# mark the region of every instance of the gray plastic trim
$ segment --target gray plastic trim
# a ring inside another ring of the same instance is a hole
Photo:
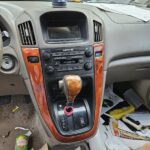
[[[119,82],[124,81],[129,81],[133,80],[146,79],[150,77],[150,56],[143,56],[139,57],[136,57],[126,58],[118,60],[113,61],[109,63],[109,65],[107,73],[107,83]]]

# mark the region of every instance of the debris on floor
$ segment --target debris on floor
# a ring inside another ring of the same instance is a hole
[[[29,129],[22,127],[15,127],[15,130],[20,130],[24,131],[24,134],[20,135],[18,135],[16,139],[15,150],[28,150],[29,149],[28,145],[29,141],[30,136],[31,138],[32,133]]]
[[[18,111],[19,109],[19,107],[18,106],[14,106],[16,107],[12,109],[12,113],[14,113]]]
[[[135,93],[133,89],[127,89],[129,90],[125,91],[123,95],[124,95],[124,99],[132,105],[137,109],[142,106],[142,101],[140,97]]]
[[[128,106],[124,106],[120,108],[117,108],[109,112],[109,115],[113,118],[117,119],[118,120],[122,118],[124,116],[135,111],[135,108],[131,105],[126,105]]]
[[[137,149],[141,147],[145,144],[150,143],[150,113],[142,103],[140,97],[135,93],[133,89],[130,89],[125,92],[122,97],[120,97],[116,94],[113,91],[113,86],[106,88],[104,95],[104,100],[102,110],[101,120],[103,120],[102,123],[104,127],[105,138],[106,140],[104,141],[107,149],[110,150],[120,150],[120,148],[123,150],[133,150]],[[139,149],[142,150],[146,150],[144,149]]]
[[[28,150],[28,137],[24,135],[21,135],[17,136],[16,140],[15,149],[16,150]]]
[[[103,114],[114,107],[121,102],[125,101],[113,92],[111,87],[108,87],[105,91],[104,95],[103,108],[101,114]]]
[[[2,135],[2,138],[6,138],[10,135],[10,131],[7,131],[6,133]]]
[[[44,138],[40,131],[41,129],[38,123],[39,123],[37,115],[36,115],[34,107],[32,103],[26,103],[24,99],[24,96],[20,95],[16,96],[12,96],[11,98],[11,102],[9,104],[1,105],[0,106],[0,121],[1,119],[0,126],[0,150],[14,150],[15,146],[15,140],[18,135],[25,135],[30,130],[32,133],[31,143],[29,143],[31,149],[32,147],[36,150],[40,149],[40,148],[45,142]],[[12,109],[16,107],[17,106],[20,108],[14,113],[12,113]]]
[[[32,133],[29,129],[21,127],[15,127],[15,130],[22,130],[27,132],[21,135],[18,135],[16,138],[15,150],[28,150],[29,148],[28,143],[29,145],[29,138],[31,137]]]
[[[29,129],[22,127],[15,127],[15,130],[20,130],[29,131]]]

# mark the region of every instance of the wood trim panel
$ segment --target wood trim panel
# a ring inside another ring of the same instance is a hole
[[[101,102],[102,98],[103,84],[103,77],[104,71],[103,73],[104,59],[104,44],[102,43],[98,44],[95,44],[94,47],[94,51],[95,55],[97,51],[98,54],[100,52],[101,55],[99,56],[95,56],[95,93],[96,101],[94,121],[94,130],[95,128],[95,131],[98,126],[100,116]]]
[[[28,61],[28,57],[31,56],[36,56],[40,58],[39,49],[37,48],[22,48],[22,51],[27,70],[29,75],[32,86],[37,103],[42,117],[49,129],[55,138],[59,141],[65,143],[79,141],[86,139],[90,137],[95,134],[98,127],[99,117],[102,91],[103,79],[103,62],[104,58],[103,55],[100,57],[95,59],[95,86],[96,102],[95,104],[96,106],[94,118],[94,123],[93,128],[89,131],[85,133],[79,135],[71,136],[62,136],[57,130],[53,122],[49,113],[48,108],[45,91],[45,89],[42,71],[41,63],[40,61],[37,63],[31,63]],[[97,51],[102,51],[103,53],[104,45],[102,44],[98,44],[94,46],[94,50]]]

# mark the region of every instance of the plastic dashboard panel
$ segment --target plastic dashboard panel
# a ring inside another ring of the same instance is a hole
[[[129,81],[136,80],[145,79],[149,79],[150,75],[150,56],[141,56],[137,57],[132,57],[126,58],[115,60],[109,63],[108,69],[107,72],[107,83],[109,84],[115,82]]]

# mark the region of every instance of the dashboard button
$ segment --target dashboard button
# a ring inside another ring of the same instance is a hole
[[[49,60],[51,56],[50,53],[46,52],[44,54],[43,52],[43,57],[45,60]]]
[[[29,56],[28,59],[29,62],[32,63],[38,63],[39,61],[39,57],[35,56]]]
[[[81,64],[85,61],[83,59],[79,59],[79,61],[77,61]]]
[[[61,63],[58,61],[57,61],[55,62],[55,66],[57,66]]]
[[[78,70],[79,70],[83,69],[83,66],[78,66]]]
[[[46,71],[48,74],[52,74],[54,72],[54,68],[51,66],[47,66]]]
[[[84,54],[84,51],[79,51],[75,54],[82,55]]]
[[[54,60],[59,60],[68,59],[66,57],[55,57]]]
[[[69,66],[67,68],[68,71],[72,71],[73,69],[73,67]]]

